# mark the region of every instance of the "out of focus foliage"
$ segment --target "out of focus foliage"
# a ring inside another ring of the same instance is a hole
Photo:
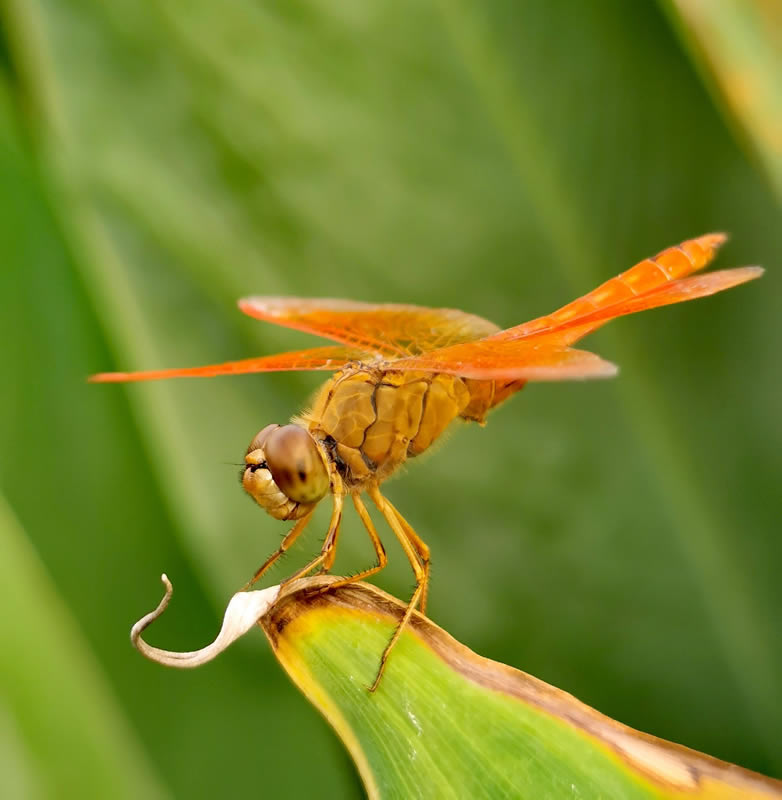
[[[4,50],[0,80],[0,458],[3,636],[0,658],[0,794],[113,793],[206,797],[230,793],[359,795],[359,783],[336,738],[281,673],[259,636],[194,674],[168,672],[143,661],[127,647],[128,624],[156,598],[159,573],[165,569],[178,585],[178,609],[154,631],[170,648],[194,648],[213,635],[224,599],[244,582],[285,530],[240,495],[234,467],[257,428],[295,413],[318,383],[315,375],[277,375],[129,387],[86,386],[84,376],[96,370],[197,364],[301,346],[311,339],[240,317],[233,301],[249,292],[324,295],[460,307],[509,325],[552,309],[663,246],[717,228],[733,234],[719,264],[764,263],[763,281],[704,301],[614,323],[587,343],[623,368],[614,382],[531,387],[494,415],[486,429],[466,428],[390,487],[391,497],[434,549],[432,617],[475,650],[529,671],[630,725],[773,775],[782,775],[782,664],[780,559],[782,248],[771,158],[758,158],[721,103],[671,25],[671,5],[600,0],[576,4],[462,0],[431,2],[211,2],[6,0],[0,3]],[[342,537],[337,572],[364,567],[372,551],[352,518]],[[377,582],[404,597],[412,585],[402,554],[389,542],[391,565]],[[313,532],[270,580],[279,579],[319,546]]]

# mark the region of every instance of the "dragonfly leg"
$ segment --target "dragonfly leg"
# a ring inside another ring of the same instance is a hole
[[[369,692],[374,692],[377,688],[382,677],[389,655],[410,619],[425,590],[428,579],[428,561],[426,567],[422,563],[416,548],[409,538],[405,528],[400,521],[401,516],[392,505],[380,492],[377,486],[373,485],[368,489],[368,493],[375,504],[381,512],[399,541],[409,560],[416,579],[416,587],[403,616],[383,652],[377,674],[373,683],[369,688]]]
[[[375,551],[377,563],[371,567],[346,578],[330,584],[322,589],[324,593],[333,589],[362,580],[382,570],[387,565],[387,558],[385,550],[365,505],[358,494],[353,494],[352,499],[359,516],[369,535]]]
[[[243,592],[247,590],[260,579],[263,575],[293,544],[302,532],[310,520],[314,511],[314,509],[297,521],[293,528],[286,534],[277,550],[271,554],[250,580],[243,588]]]
[[[336,492],[333,496],[333,509],[328,531],[325,538],[320,554],[306,565],[280,584],[284,586],[306,575],[329,560],[333,563],[337,539],[341,522],[344,499],[344,495]]]
[[[332,540],[333,541],[328,542],[328,538],[324,541],[324,548],[322,552],[325,556],[318,573],[328,573],[332,567],[336,557],[338,536],[340,531],[340,525],[338,521],[337,527]],[[328,545],[328,549],[326,549],[327,541]]]
[[[387,504],[396,516],[407,537],[415,549],[419,558],[424,571],[423,588],[420,601],[418,606],[420,613],[425,614],[428,596],[430,572],[430,548],[426,544],[418,535],[412,527],[391,502],[386,499]]]
[[[329,548],[325,555],[325,557],[317,574],[325,574],[330,571],[336,558],[337,544],[340,528],[338,520],[336,531],[332,539],[329,543]],[[334,488],[335,492],[340,494],[340,512],[342,507],[341,502],[344,495],[343,485],[340,481]],[[321,552],[324,553],[326,544],[328,538],[324,542],[324,550]]]

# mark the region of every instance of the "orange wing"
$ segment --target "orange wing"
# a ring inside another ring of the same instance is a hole
[[[476,342],[460,344],[394,362],[394,369],[439,371],[473,378],[547,380],[609,376],[616,369],[594,356],[566,347],[615,317],[655,307],[707,296],[758,277],[764,272],[760,267],[746,267],[687,278],[683,276],[702,268],[710,261],[717,248],[726,238],[724,234],[708,234],[664,251],[654,258],[643,261],[621,275],[603,284],[595,290],[548,316],[502,331]]]
[[[761,267],[749,266],[727,270],[724,270],[674,281],[646,294],[630,298],[620,303],[598,310],[579,318],[564,323],[558,327],[542,333],[533,333],[524,339],[549,341],[564,344],[572,344],[614,318],[662,306],[686,301],[711,295],[760,277],[764,271]]]
[[[592,353],[552,343],[532,341],[503,341],[491,338],[460,344],[414,357],[392,362],[389,366],[393,369],[409,371],[441,372],[479,380],[519,380],[548,381],[611,377],[617,373],[617,367]]]
[[[375,361],[387,359],[394,369],[443,372],[479,379],[555,380],[615,375],[616,368],[592,354],[567,347],[613,317],[715,293],[760,276],[762,269],[753,266],[691,278],[683,277],[706,266],[726,237],[719,232],[689,240],[642,262],[550,315],[502,331],[488,320],[456,310],[389,304],[378,305],[344,300],[271,297],[251,297],[239,301],[239,308],[250,316],[336,340],[348,347],[323,347],[202,367],[129,373],[102,373],[89,379],[101,383],[291,370],[337,370],[352,361]]]
[[[380,305],[344,300],[277,297],[250,297],[239,301],[239,308],[250,316],[332,339],[347,346],[318,348],[206,366],[126,373],[103,373],[90,377],[91,382],[121,382],[151,380],[180,377],[208,377],[220,375],[293,370],[337,370],[352,361],[370,362],[416,354],[458,343],[482,338],[498,331],[498,326],[477,316],[451,309],[433,309],[409,305],[384,304]]]
[[[396,358],[415,355],[467,341],[483,338],[499,331],[498,326],[480,317],[453,309],[435,309],[409,305],[387,304],[376,305],[345,300],[286,297],[249,297],[239,301],[239,308],[250,316],[277,324],[311,333],[388,358]]]
[[[209,377],[223,375],[296,370],[337,370],[353,360],[371,360],[377,356],[360,350],[341,347],[328,346],[322,347],[199,367],[167,369],[125,373],[121,372],[101,373],[89,377],[89,382],[127,382],[186,377]]]
[[[710,233],[666,249],[654,257],[642,261],[623,273],[602,284],[594,290],[548,315],[499,332],[496,338],[513,339],[574,327],[588,318],[605,321],[620,314],[618,310],[626,301],[651,294],[675,281],[703,268],[712,260],[718,249],[728,239],[724,233]],[[599,326],[596,324],[568,342],[572,342]],[[666,302],[679,302],[672,298]],[[682,296],[682,300],[691,298]]]

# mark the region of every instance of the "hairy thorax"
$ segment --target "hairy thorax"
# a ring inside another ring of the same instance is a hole
[[[440,373],[395,371],[356,364],[334,375],[320,390],[311,409],[299,418],[324,449],[350,491],[358,491],[370,481],[383,481],[409,458],[424,453],[457,416],[482,422],[488,410],[500,400],[495,382],[471,380]]]

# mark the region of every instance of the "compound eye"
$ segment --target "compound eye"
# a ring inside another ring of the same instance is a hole
[[[247,449],[247,454],[248,454],[256,450],[262,450],[267,439],[271,432],[280,428],[281,426],[277,424],[269,424],[259,431],[255,436]]]
[[[329,478],[327,470],[314,439],[306,430],[296,425],[285,425],[270,432],[263,442],[263,446],[268,467],[276,484],[285,495],[295,502],[308,504],[316,502],[326,495],[329,488]]]

